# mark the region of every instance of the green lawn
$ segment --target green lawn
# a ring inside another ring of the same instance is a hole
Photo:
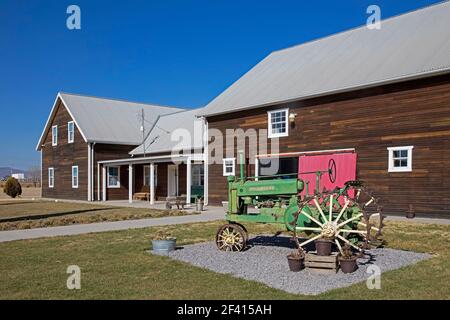
[[[195,213],[192,211],[168,210],[162,210],[139,208],[120,207],[71,202],[67,202],[20,200],[12,201],[0,201],[0,230],[5,230],[26,229],[53,226],[57,226],[74,224],[100,222],[105,221],[113,221],[171,216],[185,215]]]
[[[0,243],[0,298],[5,299],[202,299],[401,299],[450,299],[450,226],[443,226],[393,222],[388,223],[385,235],[389,247],[433,253],[433,258],[408,267],[382,274],[382,290],[368,290],[364,283],[354,285],[348,288],[338,289],[315,297],[294,295],[270,288],[262,284],[212,272],[164,257],[151,255],[147,253],[152,235],[162,229],[169,229],[178,239],[180,245],[213,239],[220,222],[205,223],[92,234],[85,235]],[[70,291],[66,288],[67,266],[76,264],[82,269],[81,290]],[[250,233],[274,231],[263,225],[249,226]]]

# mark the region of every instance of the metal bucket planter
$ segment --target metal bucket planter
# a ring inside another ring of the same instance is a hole
[[[315,241],[315,245],[317,253],[317,255],[322,256],[328,256],[331,254],[332,242],[332,241],[325,239],[319,239]]]
[[[355,255],[354,257],[348,258],[339,258],[340,267],[343,273],[350,273],[354,272],[357,268],[357,258]]]
[[[298,272],[303,268],[304,264],[304,256],[299,256],[301,255],[291,253],[287,256],[288,262],[289,267],[290,271],[294,272]]]
[[[168,239],[158,240],[152,240],[152,250],[155,252],[159,252],[168,253],[176,249],[176,238],[166,238]]]
[[[203,211],[203,209],[204,203],[202,199],[197,199],[196,204],[196,211],[201,211],[199,212]]]

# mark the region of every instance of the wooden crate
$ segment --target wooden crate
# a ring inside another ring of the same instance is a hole
[[[306,269],[319,273],[332,274],[337,272],[339,267],[338,258],[338,253],[333,253],[329,256],[319,256],[316,252],[306,253],[305,260],[305,265]]]

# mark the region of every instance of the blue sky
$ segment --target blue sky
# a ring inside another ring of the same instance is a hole
[[[272,51],[301,43],[364,24],[367,19],[366,8],[374,3],[381,7],[382,19],[439,2],[428,0],[402,0],[300,1],[206,0],[116,1],[84,0],[62,1],[0,0],[0,131],[0,166],[11,166],[23,169],[40,164],[40,156],[35,147],[58,91],[78,93],[174,106],[198,107],[206,104]],[[76,3],[81,9],[81,30],[66,29],[67,7]]]

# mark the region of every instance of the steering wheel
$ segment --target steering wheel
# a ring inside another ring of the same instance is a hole
[[[330,159],[328,165],[328,173],[329,179],[331,183],[335,183],[337,174],[336,164],[334,160],[335,159]]]

